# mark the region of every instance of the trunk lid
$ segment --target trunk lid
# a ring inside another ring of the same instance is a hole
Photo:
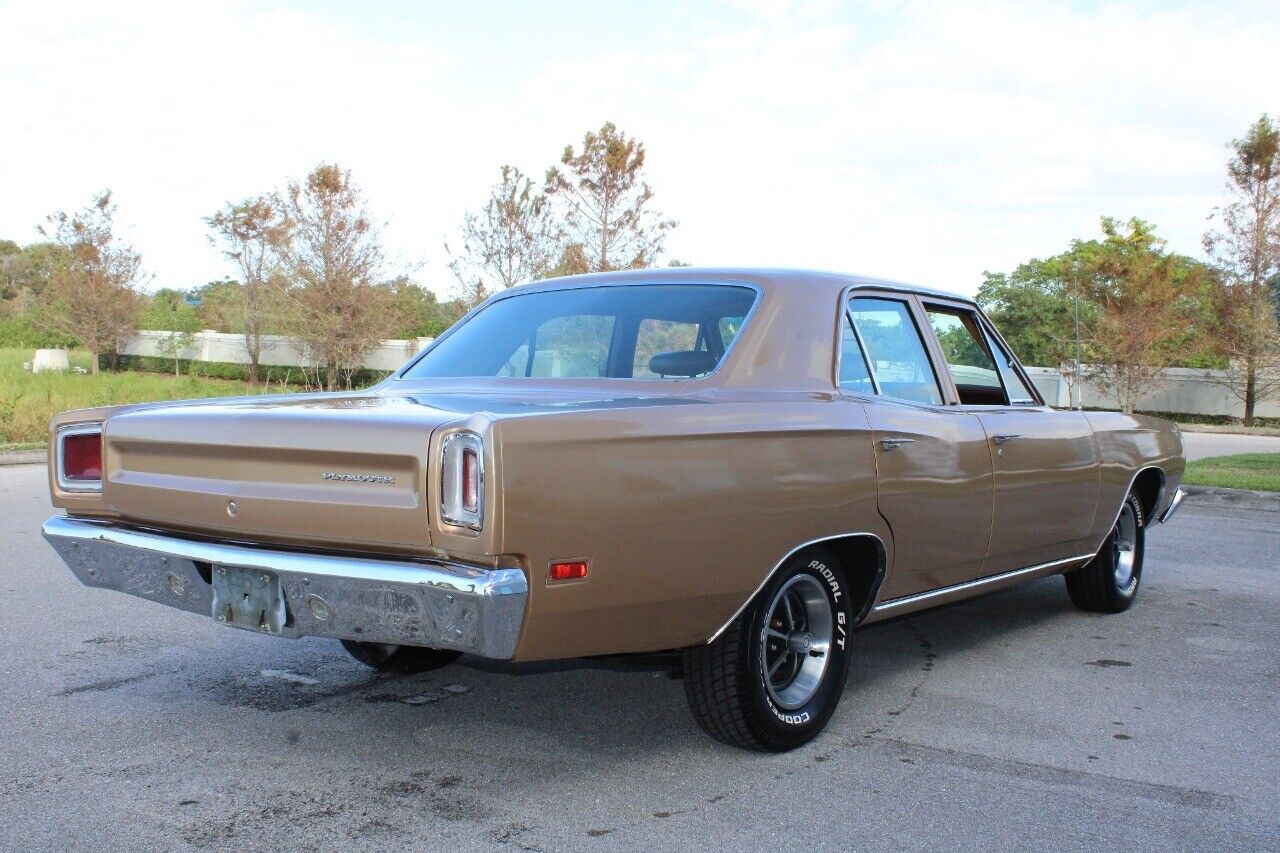
[[[388,551],[425,550],[430,544],[425,483],[431,432],[458,414],[408,398],[368,395],[264,398],[166,406],[123,413],[107,420],[104,499],[108,508],[135,523],[235,539]]]

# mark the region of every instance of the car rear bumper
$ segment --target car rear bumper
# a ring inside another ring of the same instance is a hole
[[[279,627],[268,632],[286,637],[319,636],[361,641],[452,649],[496,659],[512,658],[524,619],[528,588],[524,572],[513,568],[489,569],[442,561],[402,561],[297,552],[193,540],[157,533],[135,530],[105,522],[56,516],[44,523],[43,534],[79,580],[87,586],[111,589],[213,618],[214,594],[212,575],[219,567],[257,570],[278,577],[285,613]]]

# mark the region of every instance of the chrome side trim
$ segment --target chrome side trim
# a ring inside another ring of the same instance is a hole
[[[890,600],[876,605],[872,612],[877,614],[886,613],[911,605],[915,605],[933,599],[961,592],[979,592],[984,588],[1059,566],[1077,562],[1082,562],[1092,559],[1093,554],[1083,554],[1071,557],[1030,566],[921,593]]]
[[[80,581],[87,586],[112,589],[213,618],[213,588],[207,577],[216,566],[258,569],[278,575],[287,613],[280,637],[317,636],[458,650],[492,658],[510,659],[514,652],[523,623],[528,587],[524,572],[515,568],[489,569],[436,560],[414,562],[271,550],[267,548],[198,541],[122,528],[110,523],[56,516],[45,522],[42,533]]]
[[[864,531],[855,531],[817,538],[801,543],[785,554],[767,574],[760,584],[746,599],[743,603],[706,642],[712,644],[740,616],[783,565],[795,554],[810,546],[841,539],[854,538],[869,538],[874,541],[878,554],[878,564],[870,593],[861,611],[855,615],[854,625],[859,624],[869,613],[885,577],[887,569],[886,552],[883,541],[878,535]]]
[[[102,493],[102,479],[95,484],[69,480],[66,476],[64,465],[62,442],[65,437],[78,435],[97,434],[101,436],[104,430],[104,423],[100,421],[64,425],[58,428],[54,438],[54,452],[56,480],[58,489],[65,492],[86,493]]]
[[[1158,518],[1158,522],[1162,524],[1168,521],[1176,512],[1183,502],[1187,495],[1186,491],[1179,487],[1175,492],[1174,496],[1170,504]]]

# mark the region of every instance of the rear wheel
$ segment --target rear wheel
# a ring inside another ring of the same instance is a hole
[[[696,720],[712,736],[730,745],[761,751],[779,752],[793,749],[811,740],[823,729],[839,702],[848,668],[848,633],[853,621],[846,575],[829,551],[810,551],[806,556],[790,559],[744,612],[713,643],[685,650],[684,675],[687,698]]]
[[[1145,533],[1143,508],[1137,496],[1130,493],[1122,507],[1115,525],[1097,555],[1085,566],[1064,575],[1069,596],[1076,606],[1089,612],[1118,613],[1128,609],[1136,598],[1142,575]]]
[[[381,672],[404,674],[420,673],[441,668],[455,662],[463,654],[457,651],[388,644],[369,643],[346,640],[341,640],[343,647],[358,661]]]

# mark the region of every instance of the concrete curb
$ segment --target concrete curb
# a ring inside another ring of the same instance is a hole
[[[1193,506],[1247,509],[1280,512],[1280,493],[1264,491],[1197,486],[1182,486],[1187,493],[1186,503]]]
[[[0,466],[41,463],[47,462],[47,450],[41,449],[42,450],[18,451],[0,451]]]
[[[1180,430],[1185,433],[1250,436],[1261,437],[1280,437],[1280,428],[1270,427],[1250,427],[1219,425],[1189,424],[1177,423]]]

